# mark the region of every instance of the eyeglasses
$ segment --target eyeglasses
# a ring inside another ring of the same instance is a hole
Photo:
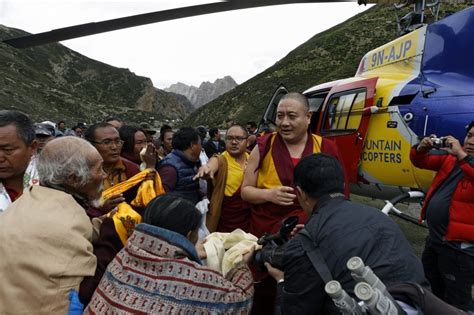
[[[235,141],[239,143],[247,139],[247,137],[238,137],[226,136],[224,141],[231,142]]]
[[[112,147],[112,145],[121,146],[123,145],[124,141],[120,139],[113,140],[107,139],[104,140],[100,142],[92,141],[91,141],[92,143],[104,146]]]

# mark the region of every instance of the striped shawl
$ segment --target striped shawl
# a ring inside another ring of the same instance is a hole
[[[194,247],[192,243],[183,236],[174,232],[145,224],[139,224],[124,247],[109,265],[84,314],[123,313],[141,314],[145,313],[164,314],[249,314],[252,305],[253,291],[253,278],[246,264],[239,264],[224,277],[219,273],[201,264]]]

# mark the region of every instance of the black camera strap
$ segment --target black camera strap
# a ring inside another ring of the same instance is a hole
[[[333,279],[332,275],[324,259],[318,246],[314,242],[310,233],[304,228],[297,233],[304,236],[300,238],[302,246],[313,266],[319,274],[325,284],[329,282]]]

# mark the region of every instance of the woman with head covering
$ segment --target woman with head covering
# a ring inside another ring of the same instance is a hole
[[[192,203],[180,197],[170,194],[158,196],[149,203],[143,217],[143,223],[138,225],[125,246],[109,265],[85,313],[106,313],[113,312],[178,314],[182,313],[229,314],[246,314],[250,312],[253,295],[253,277],[247,265],[253,254],[253,250],[244,256],[244,260],[227,273],[225,277],[218,272],[202,264],[200,258],[205,258],[205,253],[201,245],[198,256],[196,249],[197,235],[201,220],[201,214]]]

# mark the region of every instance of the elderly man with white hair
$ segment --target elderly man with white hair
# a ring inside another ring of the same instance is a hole
[[[102,166],[102,158],[95,148],[87,141],[74,137],[64,137],[53,140],[46,145],[37,161],[37,168],[40,179],[40,186],[32,186],[24,192],[22,196],[9,206],[0,217],[0,278],[2,282],[0,286],[0,314],[66,314],[69,307],[69,294],[74,289],[78,289],[83,277],[93,275],[96,267],[96,261],[91,242],[93,228],[85,211],[86,207],[98,202],[102,191],[102,182],[105,176]]]

